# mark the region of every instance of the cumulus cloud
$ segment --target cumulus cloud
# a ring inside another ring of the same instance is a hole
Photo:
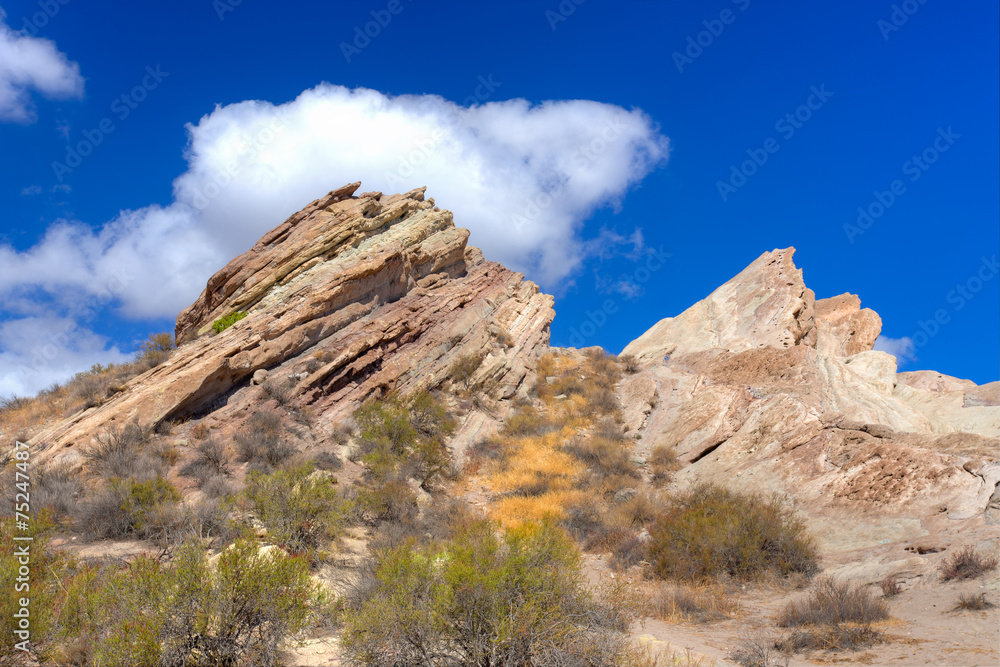
[[[916,360],[915,345],[911,337],[895,338],[880,335],[874,344],[873,348],[874,350],[886,352],[896,357],[897,361],[900,366]]]
[[[31,97],[31,89],[46,97],[57,99],[82,97],[84,88],[84,81],[79,72],[78,64],[69,60],[52,41],[27,35],[13,30],[7,25],[5,12],[0,7],[0,121],[27,123],[33,122],[36,118]]]
[[[0,309],[16,312],[16,297],[40,291],[71,315],[72,304],[82,298],[101,298],[114,286],[114,302],[123,316],[140,319],[172,317],[197,297],[210,275],[303,205],[340,185],[360,179],[363,189],[400,193],[424,185],[441,206],[454,211],[456,224],[471,229],[471,242],[483,249],[487,257],[506,264],[553,290],[578,270],[585,257],[605,252],[608,245],[583,237],[583,222],[598,208],[618,205],[626,192],[668,158],[668,141],[644,112],[591,101],[559,101],[536,104],[514,100],[464,107],[434,95],[389,96],[377,91],[322,84],[282,106],[253,100],[218,108],[188,127],[187,170],[174,181],[174,203],[125,212],[98,230],[79,222],[58,221],[37,245],[23,252],[0,245]],[[641,248],[641,235],[616,240]]]

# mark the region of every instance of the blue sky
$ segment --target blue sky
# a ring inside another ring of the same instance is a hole
[[[661,1],[456,3],[413,0],[276,3],[227,0],[163,3],[3,2],[0,67],[0,394],[33,392],[98,361],[123,360],[152,331],[170,330],[177,311],[196,297],[209,275],[300,206],[347,181],[363,179],[363,190],[401,191],[424,184],[488,256],[524,271],[557,297],[552,344],[598,344],[616,352],[661,318],[677,314],[713,290],[766,250],[795,245],[797,263],[819,298],[852,291],[883,317],[883,347],[899,355],[902,370],[931,369],[983,383],[998,379],[998,10],[996,2],[884,2],[798,3]]]

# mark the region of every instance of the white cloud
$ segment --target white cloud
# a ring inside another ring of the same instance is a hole
[[[913,340],[909,337],[895,338],[880,335],[875,342],[873,348],[874,350],[886,352],[896,357],[899,366],[902,366],[917,359]]]
[[[26,196],[31,196],[41,194],[42,190],[41,186],[37,185],[33,185],[25,187],[21,190],[21,195]]]
[[[119,363],[130,359],[133,355],[124,354],[116,347],[108,347],[108,339],[80,326],[71,318],[50,316],[39,316],[0,322],[0,396],[31,395],[96,364]]]
[[[362,190],[402,192],[427,184],[429,196],[455,213],[456,224],[471,229],[471,243],[482,248],[487,257],[505,264],[554,290],[578,269],[583,259],[607,247],[582,237],[583,221],[601,206],[617,206],[624,194],[668,157],[668,141],[644,112],[590,101],[560,101],[533,105],[521,99],[467,107],[430,95],[391,97],[376,91],[323,84],[280,106],[254,100],[218,108],[188,128],[187,171],[174,181],[174,203],[125,212],[98,231],[78,222],[58,221],[38,244],[22,253],[0,245],[0,312],[16,310],[14,298],[37,289],[59,302],[69,315],[79,298],[113,298],[125,316],[133,318],[173,317],[196,298],[212,273],[308,202],[345,183],[362,180]],[[615,239],[641,249],[640,235]],[[0,379],[10,368],[0,363]]]
[[[46,97],[55,99],[83,97],[84,81],[79,72],[78,64],[70,61],[50,40],[28,36],[7,26],[5,13],[0,7],[0,120],[24,123],[35,122],[35,115],[30,93],[32,89]]]

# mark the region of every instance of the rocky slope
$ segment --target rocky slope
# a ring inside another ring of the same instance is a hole
[[[391,197],[375,192],[354,195],[361,183],[352,183],[329,193],[289,218],[211,278],[199,299],[177,317],[176,339],[181,346],[166,363],[130,381],[111,400],[40,433],[31,441],[41,447],[41,462],[90,445],[93,437],[111,423],[136,420],[145,427],[213,412],[220,419],[250,406],[250,399],[232,400],[242,389],[265,380],[294,396],[297,407],[312,409],[320,429],[342,419],[370,395],[441,386],[456,363],[465,363],[473,372],[464,382],[499,400],[526,392],[534,360],[547,347],[554,300],[521,275],[484,259],[480,250],[467,246],[469,231],[455,227],[451,213],[424,199],[423,188]],[[242,310],[247,316],[216,336],[211,326],[216,320]]]
[[[859,297],[848,294],[817,301],[792,262],[793,248],[764,253],[741,273],[681,315],[661,321],[623,350],[641,360],[643,371],[627,379],[623,388],[630,401],[629,425],[646,443],[671,445],[688,465],[678,475],[682,485],[710,480],[734,488],[790,494],[826,548],[834,553],[893,543],[900,554],[914,540],[933,534],[972,530],[997,519],[1000,435],[1000,384],[982,386],[931,372],[898,373],[894,356],[871,349],[882,325],[877,313],[861,308]]]

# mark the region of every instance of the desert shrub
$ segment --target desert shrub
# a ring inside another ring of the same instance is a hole
[[[568,537],[551,524],[521,528],[498,537],[494,524],[483,521],[466,528],[452,540],[423,548],[409,542],[377,554],[371,582],[345,611],[342,647],[351,662],[368,665],[428,664],[430,656],[438,666],[479,665],[633,664],[633,652],[623,632],[634,618],[626,605],[615,606],[595,597],[585,587],[579,557]]]
[[[902,592],[902,590],[897,575],[890,574],[885,577],[879,582],[879,586],[885,598],[889,598],[894,597]]]
[[[49,508],[52,512],[54,518],[59,519],[69,517],[81,494],[81,485],[79,479],[68,466],[53,466],[35,472],[31,493],[32,506],[36,509]]]
[[[0,413],[8,411],[13,411],[22,409],[28,406],[34,399],[14,395],[8,396],[0,396]]]
[[[358,495],[358,506],[363,514],[367,514],[370,521],[377,522],[410,523],[415,519],[418,513],[417,495],[405,480],[393,479],[362,490]]]
[[[980,554],[973,546],[967,545],[949,557],[945,558],[940,567],[941,576],[944,581],[974,579],[998,567],[998,560],[997,556],[988,556]]]
[[[219,476],[215,476],[206,480],[200,489],[206,498],[225,498],[233,495],[235,491],[233,484],[225,477]]]
[[[511,452],[508,443],[502,438],[495,436],[490,436],[474,443],[467,448],[466,453],[467,458],[471,463],[478,464],[488,461],[497,463],[501,466],[507,460]]]
[[[637,357],[633,355],[619,355],[618,361],[625,372],[629,374],[634,374],[641,370],[641,366]]]
[[[541,435],[555,430],[556,425],[544,416],[535,408],[528,406],[517,411],[504,420],[503,433],[515,437],[521,437]]]
[[[287,470],[279,470],[270,475],[252,472],[248,475],[242,501],[257,517],[266,528],[268,540],[294,554],[306,554],[312,562],[320,556],[319,549],[338,536],[350,509],[348,505],[341,497],[331,480],[323,473],[315,474],[315,467],[307,463]]]
[[[612,551],[609,563],[614,569],[621,570],[625,570],[640,563],[645,560],[646,554],[646,549],[644,544],[635,533],[630,533],[622,539],[619,540]]]
[[[243,311],[238,311],[218,319],[213,322],[212,327],[213,331],[217,334],[222,332],[237,322],[243,319],[247,316],[247,313]]]
[[[213,665],[277,665],[281,651],[329,602],[309,578],[306,560],[287,556],[278,550],[261,552],[253,540],[241,539],[221,553],[214,568],[210,567],[204,549],[194,541],[181,546],[168,566],[143,555],[120,566],[88,566],[69,571],[57,587],[52,613],[54,629],[48,653],[63,663],[75,664],[153,666],[172,665],[206,666]],[[32,636],[36,629],[33,615]]]
[[[986,598],[986,593],[982,592],[978,594],[972,593],[961,593],[958,601],[954,610],[964,610],[977,611],[989,609],[996,606]]]
[[[214,477],[224,477],[229,475],[228,463],[229,457],[225,450],[224,446],[214,439],[207,439],[197,445],[194,459],[188,463],[180,470],[180,474],[197,480],[200,489],[208,480]]]
[[[779,647],[775,637],[767,630],[759,626],[749,628],[742,631],[735,648],[729,656],[732,660],[742,667],[770,667],[779,664],[776,659],[779,652]]]
[[[605,417],[598,420],[592,430],[594,435],[601,437],[614,442],[625,443],[629,441],[623,430],[622,426],[613,419],[608,417]]]
[[[563,450],[576,458],[586,465],[601,478],[616,475],[622,475],[635,478],[639,476],[632,459],[630,450],[619,441],[610,440],[603,437],[596,436],[583,440],[573,440],[563,446]]]
[[[254,413],[243,427],[234,437],[238,461],[255,464],[264,469],[272,468],[278,466],[294,454],[296,449],[284,440],[284,432],[281,414],[271,410],[262,410]]]
[[[276,401],[281,406],[285,406],[289,404],[293,397],[293,391],[294,381],[289,379],[267,378],[260,387],[263,395]]]
[[[209,437],[210,433],[209,428],[203,423],[201,423],[192,428],[191,434],[194,439],[199,440],[203,440]]]
[[[661,444],[653,447],[650,453],[648,460],[651,470],[653,481],[669,481],[672,475],[672,473],[680,469],[681,465],[673,447]]]
[[[608,415],[616,413],[621,407],[618,399],[614,391],[609,388],[601,387],[588,395],[588,408],[594,413],[601,415]]]
[[[837,625],[847,623],[869,624],[886,619],[889,615],[888,605],[866,588],[848,581],[837,581],[833,579],[824,579],[816,584],[810,593],[800,599],[790,601],[779,613],[778,624],[782,627]]]
[[[331,438],[334,443],[341,446],[346,446],[354,435],[354,427],[350,424],[346,422],[339,422],[331,429]]]
[[[471,353],[467,353],[458,356],[453,363],[447,375],[456,383],[461,384],[468,388],[472,377],[481,365],[484,358],[483,354]]]
[[[317,469],[325,471],[334,471],[339,470],[344,466],[339,456],[332,452],[328,451],[322,451],[312,457],[311,462]]]
[[[806,536],[803,525],[777,500],[755,495],[742,495],[713,485],[702,485],[671,499],[651,531],[649,557],[655,573],[663,578],[697,580],[727,575],[743,580],[758,580],[770,573],[785,576],[795,572],[812,573],[817,569],[816,551],[811,539]]]
[[[165,531],[175,523],[169,517],[184,513],[179,504],[181,496],[171,484],[159,476],[141,482],[131,479],[110,478],[105,486],[78,506],[76,517],[79,529],[92,539],[136,537],[162,539],[166,537]]]
[[[147,370],[160,364],[168,358],[171,350],[175,348],[173,334],[168,332],[150,334],[147,340],[143,342],[138,351],[138,355],[136,361],[137,365],[141,371]]]
[[[455,424],[438,399],[426,392],[419,392],[406,398],[394,395],[378,401],[369,401],[355,413],[354,418],[358,426],[357,441],[362,462],[366,465],[369,474],[376,482],[397,478],[413,477],[426,486],[450,474],[451,458],[444,441],[454,432]]]
[[[559,524],[577,540],[583,542],[587,540],[598,531],[606,527],[609,519],[607,512],[601,503],[593,502],[572,504],[566,508],[564,515]]]
[[[647,608],[649,615],[667,621],[681,620],[702,623],[718,621],[733,617],[741,611],[741,603],[738,595],[719,584],[707,585],[675,584],[660,583],[653,588],[648,597]]]
[[[25,583],[18,550],[24,544],[13,539],[27,534],[17,528],[14,516],[0,519],[0,583],[4,588],[4,594],[0,595],[0,664],[4,664],[5,657],[19,654],[14,644],[29,640],[32,651],[43,660],[52,656],[52,641],[57,629],[53,616],[58,588],[57,582],[64,577],[72,562],[69,556],[47,548],[53,525],[44,509],[33,518],[28,536],[34,537],[30,547],[30,559],[27,565],[29,581]],[[17,632],[24,629],[19,627],[20,599],[23,595],[30,597],[29,618],[31,630],[18,637]],[[30,589],[17,586],[28,582]]]
[[[576,395],[585,395],[588,388],[584,379],[576,375],[565,375],[557,377],[556,381],[551,386],[551,391],[553,395],[564,395],[568,397]]]
[[[144,451],[150,440],[151,434],[135,421],[121,426],[111,425],[96,437],[96,445],[84,453],[84,458],[95,472],[106,478],[116,477],[121,478],[147,474],[149,457],[143,456]]]
[[[167,606],[169,622],[164,625],[164,664],[236,665],[241,664],[268,666],[279,663],[280,651],[289,639],[304,629],[324,604],[324,597],[308,576],[308,564],[305,559],[286,556],[277,550],[263,553],[254,541],[242,538],[222,552],[214,569],[209,568],[201,547],[190,544],[179,552],[170,575],[170,596]]]
[[[636,528],[642,528],[653,522],[662,510],[659,502],[644,492],[639,492],[619,504],[615,509],[615,514],[630,525]]]

